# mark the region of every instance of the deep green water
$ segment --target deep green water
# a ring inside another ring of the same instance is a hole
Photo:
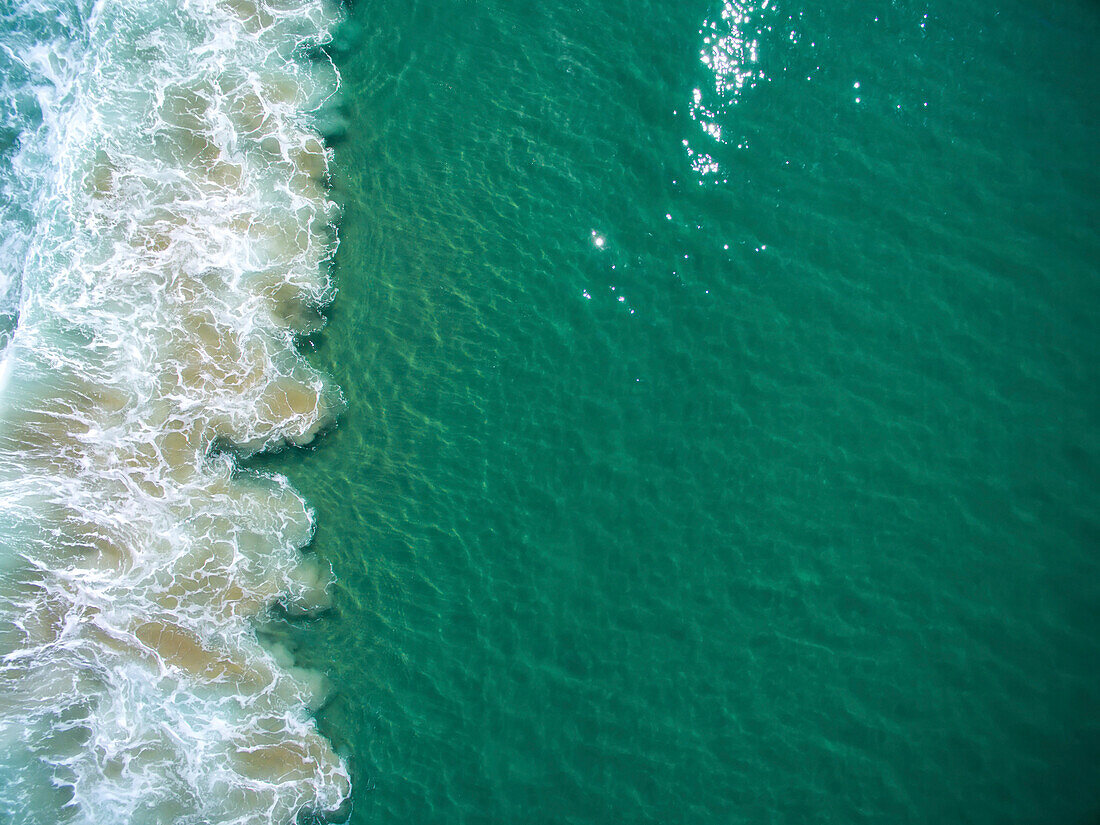
[[[336,143],[335,194],[345,207],[336,272],[340,293],[312,357],[345,391],[348,411],[316,449],[255,461],[289,475],[319,513],[314,549],[338,575],[333,613],[290,630],[302,662],[330,673],[335,690],[320,725],[350,759],[356,786],[352,823],[1095,823],[1100,813],[1100,369],[1097,133],[1100,126],[1100,5],[1090,0],[981,3],[906,0],[812,4],[780,0],[724,22],[722,2],[360,1],[333,49],[344,77],[345,136]],[[757,42],[756,80],[722,91],[700,56],[708,26]]]

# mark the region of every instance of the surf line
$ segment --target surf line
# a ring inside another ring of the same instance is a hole
[[[79,49],[25,49],[18,55],[36,80],[50,159],[25,260],[18,321],[0,365],[0,806],[17,823],[294,823],[301,813],[338,812],[350,796],[350,773],[310,716],[323,696],[320,676],[295,667],[287,651],[259,642],[254,625],[276,601],[293,614],[325,607],[330,574],[301,555],[313,532],[313,513],[284,477],[245,472],[222,444],[241,454],[310,442],[340,409],[340,394],[298,354],[294,338],[320,325],[319,309],[334,297],[329,275],[337,211],[325,186],[331,155],[310,118],[339,86],[334,66],[308,56],[329,40],[339,12],[321,0],[100,0],[77,6]],[[72,0],[23,0],[40,8],[54,1],[72,14]]]

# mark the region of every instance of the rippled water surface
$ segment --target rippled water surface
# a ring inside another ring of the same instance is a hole
[[[346,205],[335,274],[341,293],[313,357],[343,388],[350,404],[340,426],[309,456],[277,460],[318,508],[317,552],[337,570],[336,614],[295,633],[310,664],[328,668],[339,689],[320,727],[351,757],[357,823],[669,823],[734,822],[1087,823],[1100,813],[1100,652],[1097,203],[1100,9],[1093,2],[921,3],[442,3],[359,2],[337,40],[347,126],[336,148],[336,197]]]
[[[1100,813],[1100,622],[1097,262],[1098,7],[1092,2],[971,4],[927,3],[467,3],[358,3],[336,41],[347,127],[336,146],[336,196],[345,206],[335,278],[342,293],[311,357],[342,386],[350,404],[339,427],[310,455],[275,459],[318,508],[317,552],[339,577],[331,617],[287,632],[339,688],[320,726],[349,757],[356,789],[353,823],[695,823],[704,822],[1087,823]]]
[[[288,692],[287,708],[317,699],[306,668],[327,673],[333,689],[316,722],[341,762],[300,716],[333,804],[352,778],[352,825],[696,823],[1008,823],[1090,825],[1100,816],[1100,294],[1096,134],[1100,134],[1100,6],[1090,0],[795,2],[357,0],[329,48],[344,82],[319,122],[334,150],[331,197],[343,207],[333,278],[339,294],[321,331],[299,316],[275,319],[347,403],[337,426],[307,448],[249,458],[248,469],[283,474],[315,511],[311,569],[293,565],[308,530],[298,497],[282,482],[254,487],[219,463],[226,498],[202,498],[198,522],[172,509],[158,533],[249,523],[285,560],[248,609],[304,581],[294,570],[333,568],[332,610],[302,617],[280,612],[261,637],[228,636]],[[244,447],[307,439],[324,419],[318,383],[300,429],[233,432]],[[296,248],[284,212],[250,223],[269,249]],[[19,207],[35,181],[13,176],[0,204],[16,229],[34,223]],[[14,102],[0,113],[0,164],[10,157],[9,125],[31,116]],[[203,307],[241,312],[214,278]],[[13,229],[0,252],[18,253],[25,238]],[[315,379],[285,352],[278,368]],[[284,169],[258,144],[246,157]]]

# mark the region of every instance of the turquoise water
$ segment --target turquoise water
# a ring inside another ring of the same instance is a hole
[[[318,2],[9,0],[0,4],[0,693],[0,819],[22,825],[292,823],[341,806],[352,825],[699,823],[1095,824],[1100,816],[1100,310],[1099,7],[1094,1],[768,3],[357,0],[341,22]],[[318,49],[331,29],[341,92]],[[334,254],[331,197],[343,210]],[[332,158],[316,142],[311,123],[327,132]]]
[[[1100,811],[1100,619],[1097,262],[1100,7],[1088,2],[768,4],[677,3],[363,2],[336,38],[346,128],[335,137],[335,196],[345,207],[335,274],[340,293],[309,357],[341,386],[349,404],[338,427],[309,451],[259,462],[287,473],[319,513],[314,549],[337,573],[332,614],[289,630],[305,663],[329,672],[336,690],[319,721],[353,771],[355,823],[853,823],[1090,823]]]

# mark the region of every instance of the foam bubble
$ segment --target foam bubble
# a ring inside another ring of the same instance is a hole
[[[330,153],[311,124],[310,112],[335,92],[335,70],[298,57],[328,39],[336,12],[319,0],[193,0],[189,2],[24,0],[13,5],[0,46],[0,226],[0,313],[20,320],[4,341],[0,373],[0,806],[15,822],[292,823],[301,812],[335,811],[351,792],[347,769],[308,715],[325,694],[321,677],[294,667],[285,650],[262,645],[253,626],[276,601],[293,613],[325,607],[329,572],[304,561],[300,551],[312,534],[314,516],[285,479],[241,472],[220,444],[244,452],[308,443],[338,412],[342,399],[296,352],[293,337],[320,324],[319,308],[333,297],[326,266],[335,248],[335,208],[324,187]]]

